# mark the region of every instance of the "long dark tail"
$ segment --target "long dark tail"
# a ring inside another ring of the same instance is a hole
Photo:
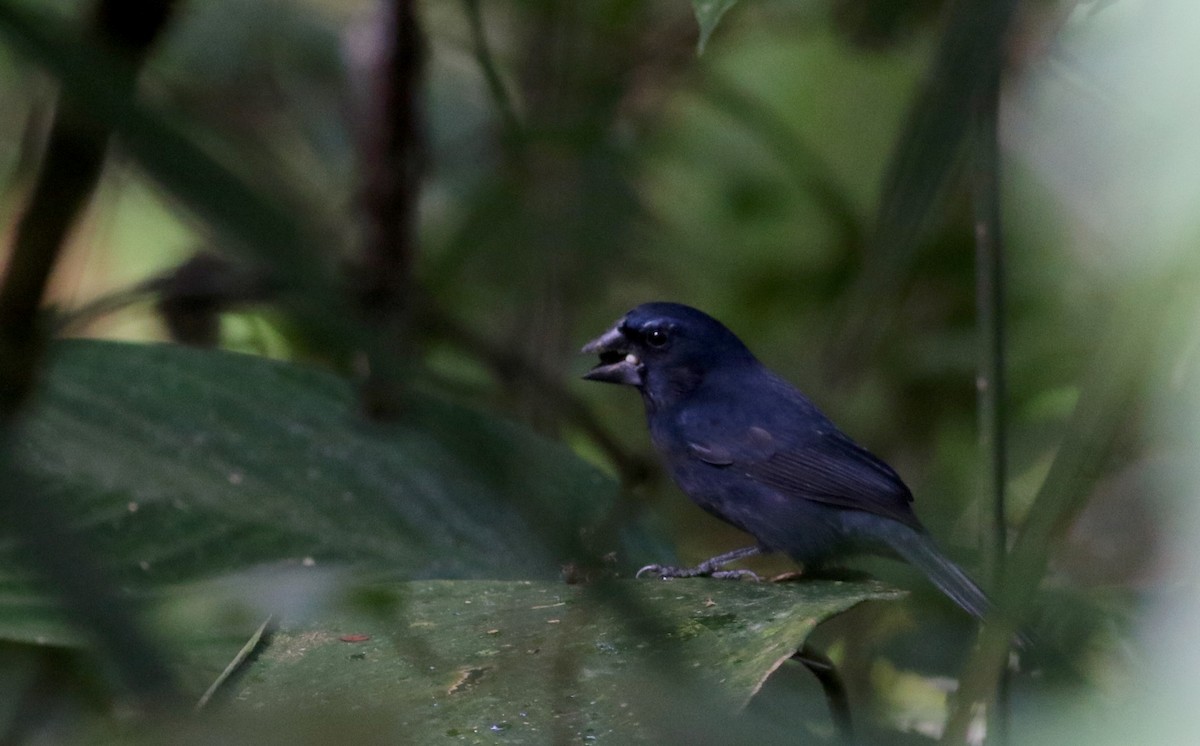
[[[990,611],[992,604],[988,597],[969,575],[941,552],[928,536],[913,530],[896,533],[885,538],[888,545],[906,561],[922,571],[937,588],[972,616],[981,619]]]
[[[984,619],[993,608],[992,602],[979,586],[964,570],[942,553],[928,534],[910,525],[871,514],[847,511],[843,516],[852,535],[857,536],[864,545],[871,546],[877,551],[885,549],[917,568],[940,590],[960,607],[977,619]],[[1015,641],[1022,649],[1034,646],[1034,639],[1026,632],[1018,632]]]
[[[886,544],[903,559],[922,571],[934,585],[964,610],[978,619],[983,619],[993,606],[990,599],[966,572],[941,552],[930,537],[907,526],[897,525],[897,529],[883,537]],[[1034,645],[1034,639],[1028,632],[1018,632],[1014,641],[1021,648],[1028,649]]]

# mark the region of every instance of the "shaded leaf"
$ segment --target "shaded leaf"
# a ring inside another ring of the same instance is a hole
[[[966,0],[955,4],[946,24],[933,64],[913,104],[908,123],[897,144],[885,181],[875,234],[876,249],[893,262],[904,261],[914,250],[922,228],[934,211],[937,196],[966,138],[980,93],[995,80],[1002,61],[1002,47],[1016,4],[1013,0]]]
[[[951,5],[933,63],[919,89],[887,167],[871,243],[872,252],[855,294],[846,304],[851,313],[844,336],[875,341],[879,307],[895,297],[895,289],[904,285],[896,280],[907,276],[925,229],[935,217],[946,186],[965,147],[981,93],[998,84],[1003,58],[1003,46],[1015,12],[1016,0],[964,0]]]
[[[71,528],[109,561],[109,570],[125,588],[136,591],[273,564],[311,570],[335,563],[410,577],[556,578],[583,525],[603,514],[616,498],[616,485],[564,448],[515,424],[488,417],[416,392],[408,394],[403,421],[387,425],[367,423],[356,415],[355,391],[348,382],[326,373],[249,356],[169,346],[73,341],[56,345],[50,370],[24,430],[18,454],[30,483],[63,506],[73,518]],[[11,536],[0,547],[0,638],[62,644],[71,640],[44,596],[34,595]]]
[[[668,707],[692,711],[709,696],[722,717],[734,714],[756,692],[764,679],[799,648],[815,624],[864,600],[894,598],[899,594],[876,585],[819,581],[778,584],[701,581],[621,581],[609,592],[626,594],[663,626],[664,635],[642,636],[634,621],[616,612],[601,590],[546,582],[433,581],[402,584],[383,589],[396,595],[396,610],[371,617],[348,615],[297,623],[284,621],[232,692],[235,707],[269,711],[310,703],[396,714],[413,742],[428,742],[447,735],[486,735],[500,742],[551,742],[555,736],[573,742],[616,737],[622,743],[657,743],[663,729],[673,729]],[[671,680],[661,667],[673,658],[684,679]]]

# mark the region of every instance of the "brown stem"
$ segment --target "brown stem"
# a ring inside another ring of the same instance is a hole
[[[417,208],[424,155],[424,140],[420,114],[420,89],[423,70],[424,47],[412,0],[396,0],[385,7],[386,45],[376,70],[373,87],[375,106],[362,143],[364,230],[361,301],[365,317],[380,333],[369,358],[371,366],[363,393],[365,411],[376,417],[396,413],[396,380],[407,323],[413,267],[417,250]]]
[[[34,386],[35,375],[40,366],[45,340],[41,322],[40,307],[50,277],[70,229],[84,208],[99,179],[107,145],[107,133],[68,103],[62,103],[54,119],[46,146],[44,161],[28,204],[17,225],[10,253],[10,262],[0,290],[0,418],[7,423],[23,407]]]

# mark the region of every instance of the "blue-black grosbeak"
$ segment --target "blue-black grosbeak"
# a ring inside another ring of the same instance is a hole
[[[970,614],[982,618],[990,604],[978,585],[939,550],[913,512],[911,492],[892,468],[845,435],[800,391],[762,365],[739,339],[717,320],[687,305],[657,302],[637,306],[582,351],[599,355],[600,363],[585,375],[586,379],[635,386],[643,397],[652,441],[677,485],[702,509],[750,534],[758,544],[715,557],[692,569],[650,565],[638,573],[670,577],[744,575],[749,571],[719,569],[728,562],[761,553],[782,551],[811,571],[847,554],[869,553],[901,558],[921,570],[939,589]]]

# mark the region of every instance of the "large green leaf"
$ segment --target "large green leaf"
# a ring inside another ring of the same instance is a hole
[[[516,425],[412,392],[400,423],[370,424],[357,415],[353,386],[327,373],[249,356],[166,346],[74,341],[58,344],[39,399],[24,430],[20,457],[33,485],[73,517],[71,529],[96,548],[120,583],[134,591],[242,570],[262,563],[316,569],[335,562],[415,578],[555,578],[580,528],[612,506],[616,485],[562,447]],[[0,552],[0,638],[66,642],[45,598],[31,595],[13,537],[6,537]]]
[[[893,598],[897,593],[876,585],[825,581],[761,584],[699,579],[683,581],[621,581],[605,587],[571,586],[558,582],[432,581],[379,585],[369,591],[370,604],[341,605],[340,610],[282,619],[253,657],[210,703],[230,713],[251,713],[277,724],[281,713],[353,713],[374,723],[375,742],[433,743],[446,737],[502,743],[579,743],[598,739],[626,743],[677,741],[682,732],[724,727],[780,664],[798,650],[817,623],[864,600]],[[236,650],[242,638],[233,638],[206,670],[217,670]],[[217,652],[206,638],[198,650],[200,659]],[[744,735],[760,726],[738,725]],[[330,727],[329,720],[316,720],[317,727]]]

